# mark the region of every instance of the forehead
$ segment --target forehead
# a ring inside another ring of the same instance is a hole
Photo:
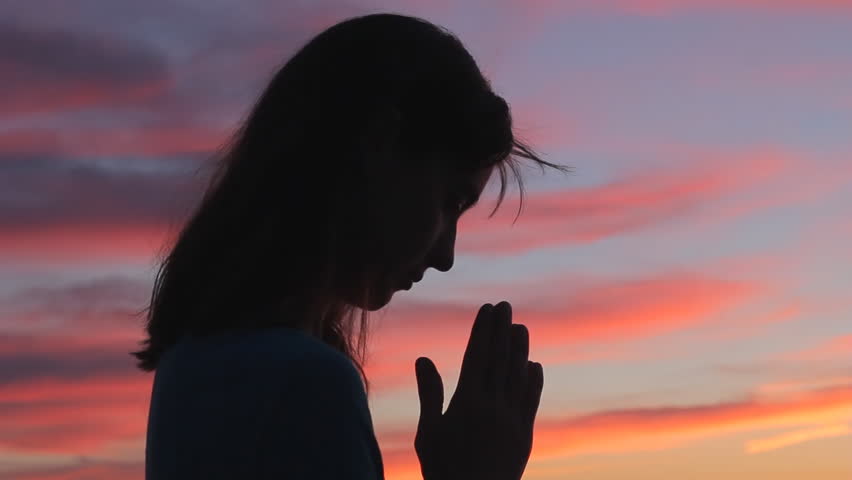
[[[438,168],[435,170],[445,179],[449,179],[451,184],[475,185],[478,189],[484,188],[488,181],[495,167],[494,165],[474,170],[467,168],[462,164],[458,163],[459,160],[442,158],[438,163]]]

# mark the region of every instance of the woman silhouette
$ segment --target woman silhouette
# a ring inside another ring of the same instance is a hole
[[[513,135],[509,107],[492,89],[469,53],[452,33],[422,19],[394,14],[374,14],[344,20],[313,37],[280,68],[225,148],[206,192],[160,266],[147,312],[145,349],[132,353],[143,371],[155,371],[148,421],[146,452],[146,480],[197,479],[370,479],[385,478],[367,401],[370,386],[363,371],[368,313],[386,305],[396,290],[407,288],[430,267],[446,273],[453,265],[456,222],[478,199],[496,166],[502,182],[497,207],[504,197],[507,165],[513,170],[523,192],[516,156],[566,171],[570,168],[545,162]],[[531,451],[533,425],[543,385],[542,365],[529,361],[527,329],[512,322],[509,302],[482,305],[474,321],[456,392],[444,414],[442,379],[429,358],[418,358],[415,369],[421,405],[415,446],[425,480],[480,479],[520,479]]]

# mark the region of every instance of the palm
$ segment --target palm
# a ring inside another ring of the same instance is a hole
[[[490,305],[483,306],[477,317],[465,355],[458,386],[445,413],[440,414],[440,406],[443,402],[443,387],[437,370],[431,375],[425,373],[426,369],[421,369],[418,375],[418,383],[421,399],[421,414],[415,445],[425,480],[472,479],[516,480],[521,478],[532,448],[534,418],[539,404],[543,381],[540,364],[528,361],[528,338],[525,326],[511,323],[511,310],[508,302],[501,302],[492,313]]]
[[[439,430],[443,432],[441,450],[448,450],[445,455],[450,458],[461,458],[464,463],[455,467],[466,472],[481,472],[485,478],[520,478],[532,446],[532,425],[526,425],[521,422],[517,412],[507,409],[505,405],[478,406],[472,402],[454,401],[459,397],[455,396],[441,420]]]

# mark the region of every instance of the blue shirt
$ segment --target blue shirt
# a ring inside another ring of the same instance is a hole
[[[243,480],[329,479],[384,480],[381,454],[376,440],[366,395],[357,369],[345,355],[319,340],[295,328],[275,327],[261,330],[219,333],[205,338],[185,336],[163,354],[154,377],[148,418],[145,466],[145,480]]]

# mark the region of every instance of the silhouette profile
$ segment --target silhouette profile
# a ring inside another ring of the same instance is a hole
[[[325,29],[301,47],[276,73],[231,138],[216,155],[216,168],[202,197],[161,262],[147,310],[143,350],[131,352],[144,372],[155,371],[149,411],[146,450],[146,479],[384,479],[384,469],[367,402],[370,386],[363,369],[369,312],[385,307],[395,292],[420,279],[429,267],[445,273],[452,268],[458,217],[475,204],[496,168],[502,182],[496,210],[504,197],[508,167],[515,173],[523,197],[523,184],[516,168],[520,157],[564,171],[570,168],[544,161],[513,134],[509,106],[493,89],[461,42],[451,32],[417,17],[385,13],[350,18]],[[528,360],[528,333],[524,325],[512,323],[510,303],[483,304],[474,320],[455,395],[443,414],[443,383],[432,361],[418,357],[415,371],[421,406],[415,446],[424,480],[520,479],[531,451],[533,425],[543,385],[542,365]]]

